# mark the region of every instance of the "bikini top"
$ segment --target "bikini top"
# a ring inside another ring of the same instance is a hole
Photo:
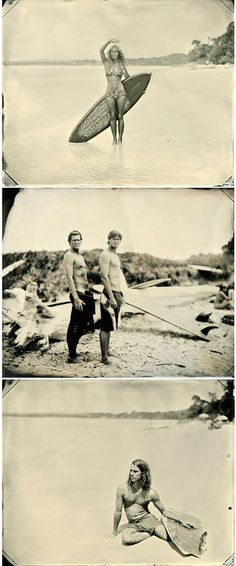
[[[114,76],[121,77],[123,73],[123,69],[118,62],[114,64],[107,61],[104,66],[105,66],[105,70],[106,76]]]

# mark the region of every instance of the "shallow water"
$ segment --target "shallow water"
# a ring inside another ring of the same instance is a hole
[[[125,117],[125,135],[122,147],[111,145],[111,131],[107,130],[89,142],[82,144],[67,143],[69,136],[74,126],[105,91],[105,79],[102,67],[68,66],[10,66],[6,68],[4,77],[5,109],[6,113],[4,150],[6,163],[6,170],[20,186],[100,186],[104,187],[175,186],[213,186],[224,182],[232,175],[232,68],[219,66],[208,68],[136,67],[130,68],[130,74],[141,72],[152,72],[152,78],[145,94]]]
[[[187,563],[184,559],[165,543],[154,537],[131,550],[121,546],[120,537],[109,539],[107,535],[111,532],[116,486],[126,480],[130,462],[140,456],[148,461],[152,471],[153,483],[165,505],[186,509],[201,519],[208,531],[208,551],[200,560],[205,563],[222,564],[223,560],[232,553],[232,517],[228,507],[232,505],[232,456],[233,450],[232,425],[224,425],[221,430],[208,430],[206,424],[197,422],[178,425],[176,421],[133,419],[84,419],[69,417],[42,417],[27,418],[23,416],[4,418],[4,454],[5,458],[4,485],[4,526],[5,530],[4,547],[7,552],[17,563],[32,564],[46,564],[117,563],[121,564],[154,562],[157,558],[166,564]],[[198,560],[191,557],[191,564]]]

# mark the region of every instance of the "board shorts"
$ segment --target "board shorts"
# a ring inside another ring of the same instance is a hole
[[[126,96],[126,93],[124,88],[122,84],[117,90],[114,90],[110,88],[107,89],[105,97],[106,96],[108,98],[117,99],[121,97]]]
[[[155,530],[159,525],[163,525],[163,523],[153,515],[149,513],[146,513],[140,520],[131,522],[130,521],[126,528],[131,528],[136,530],[138,532],[146,532],[150,534],[151,536],[153,535]]]
[[[90,291],[86,291],[83,293],[77,291],[78,297],[83,301],[84,305],[82,310],[75,309],[74,304],[74,299],[71,293],[70,296],[70,300],[72,304],[71,321],[69,322],[73,325],[78,325],[84,335],[89,332],[94,332],[94,321],[93,316],[95,313],[95,303],[93,295]]]
[[[114,328],[114,325],[111,314],[109,312],[102,303],[100,303],[101,315],[101,330],[105,332],[109,332],[114,330],[119,327],[118,326],[119,314],[123,300],[123,293],[121,292],[111,290],[117,303],[117,307],[113,308],[114,313],[115,317],[115,322],[116,328]],[[108,299],[108,295],[104,289],[103,293]]]

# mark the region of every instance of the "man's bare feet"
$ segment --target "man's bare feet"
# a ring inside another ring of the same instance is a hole
[[[107,356],[110,357],[117,357],[117,356],[113,351],[109,349],[107,353]]]
[[[111,361],[107,359],[109,358],[107,357],[102,357],[101,362],[106,365],[111,365]]]
[[[66,361],[67,361],[68,364],[75,364],[79,362],[79,357],[77,354],[76,357],[70,358],[69,356]]]

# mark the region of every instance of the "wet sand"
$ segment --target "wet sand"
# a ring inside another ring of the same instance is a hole
[[[77,350],[79,354],[78,363],[73,365],[67,363],[67,346],[65,340],[50,345],[50,349],[44,353],[34,351],[17,354],[9,347],[8,338],[4,339],[3,349],[4,353],[4,363],[6,375],[66,377],[139,377],[212,376],[233,375],[233,326],[220,322],[224,312],[214,310],[213,305],[209,303],[209,299],[202,299],[186,305],[173,306],[169,308],[170,314],[185,316],[189,324],[194,321],[198,313],[212,311],[211,320],[220,326],[209,334],[210,342],[202,341],[148,315],[137,314],[130,317],[122,318],[120,329],[111,335],[111,350],[113,354],[110,359],[111,365],[107,366],[101,363],[99,340],[99,332],[82,337],[80,344]],[[63,331],[65,335],[70,314],[70,305],[63,308]],[[204,327],[204,323],[198,323],[200,329]]]

